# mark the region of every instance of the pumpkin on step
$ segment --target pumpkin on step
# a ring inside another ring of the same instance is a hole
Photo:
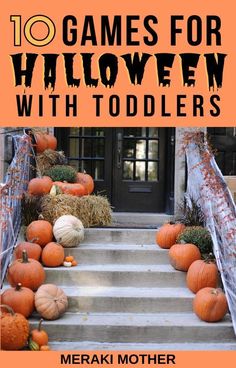
[[[43,248],[42,255],[42,262],[44,266],[51,267],[57,267],[61,265],[62,265],[65,256],[64,252],[64,248],[59,244],[55,242],[50,242]]]
[[[193,304],[193,309],[197,316],[202,320],[208,322],[217,322],[223,319],[226,314],[228,310],[227,300],[224,293],[221,289],[211,288],[212,287],[207,287],[198,291],[194,299]]]
[[[21,314],[17,313],[16,314],[12,308],[6,305],[1,305],[1,310],[7,310],[7,313],[1,313],[1,324],[0,328],[1,332],[1,350],[18,350],[23,348],[27,343],[29,335],[29,323],[25,317]]]
[[[43,320],[44,319],[40,319],[37,329],[33,329],[31,332],[31,339],[38,344],[39,348],[40,347],[44,345],[47,345],[49,340],[47,332],[41,328],[41,327]]]
[[[207,287],[209,287],[216,288],[218,283],[218,270],[216,265],[215,262],[209,261],[199,260],[195,260],[191,265],[188,270],[186,279],[188,288],[194,293],[196,293],[201,289]]]
[[[197,260],[201,260],[201,254],[198,248],[198,247],[193,244],[188,244],[184,243],[182,244],[175,244],[170,248],[169,253],[169,257],[171,265],[177,270],[183,271],[187,271],[192,263]]]
[[[34,293],[31,289],[24,287],[22,287],[21,283],[18,283],[15,288],[9,288],[4,291],[1,296],[1,303],[9,306],[17,313],[21,313],[24,317],[28,318],[32,313],[34,309]]]
[[[53,233],[58,243],[59,243],[65,247],[73,247],[78,246],[80,242],[84,239],[84,227],[82,223],[77,217],[70,215],[63,215],[57,219],[53,227]]]
[[[42,251],[42,249],[39,244],[31,242],[22,242],[18,244],[15,249],[14,252],[15,259],[21,259],[22,257],[23,250],[26,250],[28,257],[36,260],[39,261]]]
[[[42,247],[51,242],[53,238],[53,230],[52,226],[48,221],[42,220],[38,220],[31,222],[28,226],[26,230],[26,237],[28,241],[34,241]]]
[[[168,249],[172,247],[176,242],[178,236],[184,229],[185,227],[186,226],[180,223],[172,224],[173,223],[168,223],[166,224],[165,224],[157,231],[156,236],[156,242],[161,248]]]
[[[53,284],[43,284],[38,290],[35,295],[35,306],[38,313],[45,319],[49,320],[53,320],[57,319],[63,315],[67,309],[68,305],[68,301],[67,297],[62,289]]]
[[[12,287],[16,287],[19,282],[25,287],[29,288],[32,290],[37,290],[40,285],[44,282],[45,278],[45,273],[44,269],[41,264],[37,261],[33,259],[28,258],[27,252],[23,250],[23,258],[15,260],[8,268],[7,277],[9,283]]]

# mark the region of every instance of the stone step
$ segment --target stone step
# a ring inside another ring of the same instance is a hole
[[[145,313],[148,311],[149,313],[180,312],[192,312],[192,302],[194,294],[185,288],[147,288],[125,287],[63,287],[69,301],[69,307],[68,311],[73,312],[111,312],[115,313],[119,312],[138,313]]]
[[[88,229],[85,229],[85,240],[80,244],[97,243],[103,244],[105,243],[109,243],[138,244],[155,244],[155,239],[156,229],[127,229],[105,228],[92,228]]]
[[[74,341],[62,342],[64,341],[50,341],[49,344],[52,350],[59,351],[84,351],[88,350],[92,351],[143,351],[141,352],[150,351],[154,352],[163,351],[227,351],[236,351],[236,341],[232,341],[227,343],[216,342],[214,343],[206,342],[188,343],[184,342],[180,343],[119,343],[115,342],[111,343],[104,342],[84,341],[80,342]]]
[[[144,228],[161,226],[164,223],[168,222],[173,221],[174,217],[174,216],[163,213],[151,213],[119,212],[113,212],[112,215],[112,226],[118,227],[118,226],[127,228],[128,226],[133,227],[143,227]]]
[[[132,245],[130,244],[114,244],[108,243],[106,244],[82,244],[76,248],[65,249],[65,254],[74,256],[79,264],[102,264],[106,263],[121,264],[162,264],[169,263],[168,256],[168,250],[162,249],[155,244]]]
[[[143,314],[127,313],[66,313],[62,318],[54,321],[45,321],[44,326],[49,335],[49,339],[55,341],[59,340],[68,341],[91,341],[115,343],[194,343],[201,342],[222,343],[235,342],[235,336],[229,315],[221,322],[210,324],[199,320],[195,314],[191,313],[147,313]],[[31,328],[35,328],[38,323],[38,318],[31,318],[30,321]]]
[[[68,286],[98,286],[102,287],[109,286],[152,287],[182,287],[186,285],[186,274],[180,271],[176,271],[169,265],[123,265],[118,264],[90,265],[80,265],[68,268],[64,267],[50,268],[45,268],[46,272],[46,283],[56,283],[57,285]]]

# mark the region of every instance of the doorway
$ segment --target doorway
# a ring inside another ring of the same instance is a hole
[[[163,128],[131,127],[129,128],[56,128],[55,133],[58,139],[60,148],[63,150],[68,158],[68,163],[79,171],[85,171],[94,177],[95,183],[95,193],[100,193],[108,197],[115,211],[120,212],[148,212],[161,213],[166,212],[166,207],[172,207],[168,205],[168,200],[173,186],[174,178],[173,162],[174,158],[173,137],[173,129]]]

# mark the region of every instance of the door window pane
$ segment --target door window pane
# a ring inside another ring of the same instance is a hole
[[[124,136],[127,137],[146,137],[146,132],[147,128],[138,127],[136,128],[124,128]]]
[[[128,180],[133,180],[133,176],[134,162],[128,161],[124,161],[123,168],[123,179]]]
[[[98,161],[97,159],[95,162],[94,160],[94,167],[93,178],[96,180],[100,180],[104,179],[104,161],[102,160]]]
[[[158,180],[158,162],[153,162],[149,161],[148,164],[148,181],[154,181]]]
[[[143,161],[136,161],[136,166],[135,179],[139,181],[145,181],[145,161],[141,162]]]
[[[103,137],[105,136],[104,132],[104,128],[93,128],[92,131],[92,135],[99,137]]]
[[[81,128],[70,128],[69,135],[78,136],[79,134],[79,129]]]
[[[102,157],[103,159],[105,152],[105,146],[104,148],[105,142],[103,138],[99,139],[85,138],[83,140],[82,138],[81,156],[84,157],[89,158],[89,157],[93,158],[98,157]]]
[[[135,158],[135,141],[133,140],[125,139],[123,142],[123,157],[126,158]]]
[[[158,135],[159,131],[159,128],[149,128],[149,137],[152,138],[158,138],[159,134]]]
[[[136,142],[136,158],[139,159],[145,159],[146,157],[146,141],[144,140],[140,140]]]
[[[79,156],[79,139],[77,138],[70,138],[69,141],[69,157],[78,158]]]
[[[158,142],[159,144],[158,140],[150,140],[148,144],[148,158],[151,159],[158,159]]]

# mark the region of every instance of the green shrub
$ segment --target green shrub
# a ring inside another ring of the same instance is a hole
[[[205,228],[201,226],[189,226],[179,235],[177,239],[177,243],[181,243],[182,242],[195,244],[199,249],[202,255],[208,254],[213,252],[213,245],[211,236],[208,230]]]
[[[74,183],[76,180],[76,176],[77,172],[76,171],[73,167],[65,165],[56,165],[47,170],[46,175],[48,175],[54,181],[64,181],[70,183]]]

